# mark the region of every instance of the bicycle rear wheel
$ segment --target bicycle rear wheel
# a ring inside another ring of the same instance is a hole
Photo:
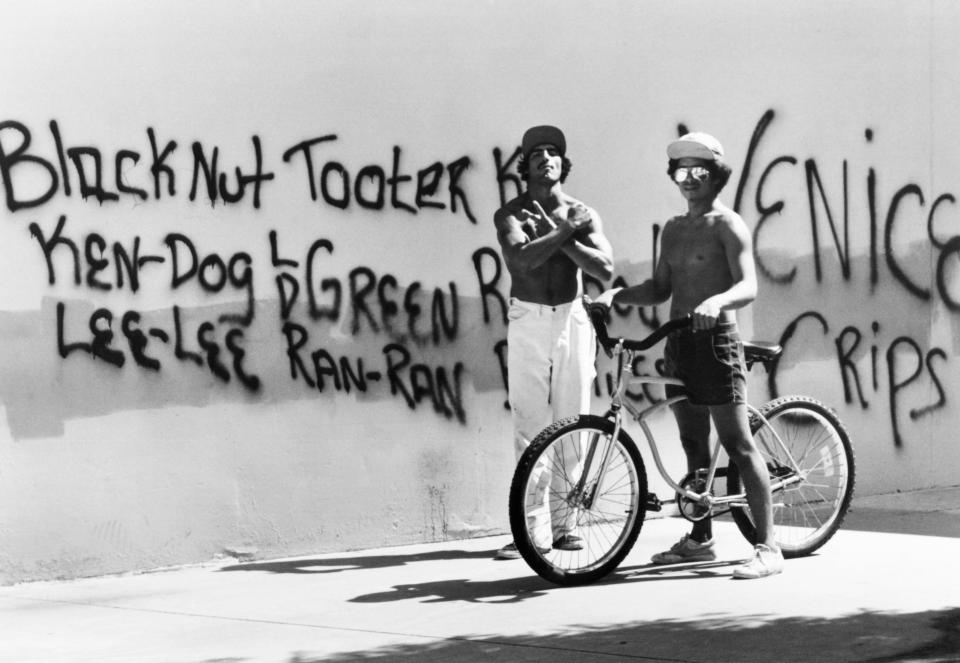
[[[614,421],[598,416],[580,415],[559,421],[542,431],[528,446],[517,465],[510,490],[509,515],[514,541],[522,557],[538,575],[556,584],[573,585],[593,582],[615,569],[631,549],[639,533],[645,513],[647,486],[645,467],[635,444],[623,429],[614,440]],[[566,533],[580,538],[578,550],[554,548],[555,541]],[[604,455],[609,449],[610,458],[605,475],[599,476]]]
[[[854,453],[847,431],[834,412],[816,400],[801,396],[786,396],[765,404],[759,411],[769,423],[769,428],[755,415],[751,416],[751,429],[756,444],[769,468],[771,484],[786,483],[781,488],[773,487],[773,508],[774,536],[785,557],[789,558],[809,555],[828,541],[838,529],[848,509],[854,490],[855,476]],[[734,507],[731,513],[742,534],[752,543],[756,543],[756,529],[748,507]],[[729,494],[743,493],[743,487],[738,469],[732,462],[728,468],[727,489]],[[789,458],[795,461],[798,472]]]

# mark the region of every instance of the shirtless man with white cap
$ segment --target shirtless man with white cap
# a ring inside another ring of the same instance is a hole
[[[668,336],[664,352],[666,374],[683,379],[690,399],[672,406],[690,471],[708,467],[710,460],[708,445],[711,418],[727,454],[740,470],[757,533],[753,558],[732,572],[736,578],[758,578],[781,573],[784,559],[773,538],[772,511],[767,470],[750,432],[746,405],[746,388],[743,349],[734,312],[756,299],[757,283],[749,230],[741,217],[717,198],[732,172],[725,163],[722,146],[715,137],[702,133],[689,133],[668,145],[668,173],[687,203],[687,212],[668,220],[662,232],[660,257],[652,277],[639,285],[606,291],[596,302],[653,306],[671,299],[670,318],[692,317],[692,326]],[[670,549],[652,556],[653,563],[668,564],[716,559],[710,518],[693,523],[692,531]]]

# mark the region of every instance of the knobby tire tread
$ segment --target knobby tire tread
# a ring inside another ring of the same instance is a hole
[[[787,395],[769,401],[760,408],[760,412],[768,421],[773,412],[795,405],[800,409],[812,410],[825,419],[837,431],[846,457],[848,468],[846,489],[838,510],[838,514],[830,526],[807,545],[798,550],[784,550],[784,558],[794,558],[810,555],[826,543],[840,527],[849,508],[855,490],[855,453],[847,430],[835,411],[816,399],[800,395]],[[756,540],[756,531],[750,516],[746,510],[734,507],[731,511],[734,521],[745,538],[754,546]],[[727,477],[727,490],[731,493],[742,491],[738,468],[730,462]],[[764,424],[752,413],[750,419],[751,434],[755,435]]]
[[[566,435],[578,429],[600,431],[611,437],[615,428],[613,421],[601,416],[584,414],[561,419],[542,430],[528,446],[518,462],[511,485],[509,500],[509,517],[515,545],[525,561],[542,578],[559,585],[570,586],[591,583],[607,575],[620,564],[633,547],[639,534],[645,517],[646,505],[647,478],[643,461],[636,444],[622,427],[619,434],[619,440],[635,465],[640,496],[637,501],[637,515],[629,533],[622,541],[619,549],[602,565],[585,572],[574,572],[556,567],[536,551],[534,544],[529,538],[526,526],[525,497],[527,481],[541,454],[560,435]]]

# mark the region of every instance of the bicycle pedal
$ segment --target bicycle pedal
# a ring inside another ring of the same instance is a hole
[[[662,510],[662,503],[656,494],[652,493],[648,493],[646,500],[646,509],[649,511],[654,511],[658,512]]]

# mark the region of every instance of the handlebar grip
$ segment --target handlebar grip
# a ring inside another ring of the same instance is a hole
[[[672,332],[690,326],[693,320],[690,316],[667,321],[646,337],[639,340],[623,340],[624,349],[632,351],[642,351],[651,348]],[[607,330],[607,319],[609,315],[609,309],[604,305],[592,303],[588,307],[587,312],[596,331],[598,341],[605,351],[609,355],[622,339],[611,339]]]
[[[598,342],[608,355],[617,342],[611,340],[607,331],[606,320],[609,314],[608,308],[600,304],[590,303],[587,308],[587,312],[594,327]]]

